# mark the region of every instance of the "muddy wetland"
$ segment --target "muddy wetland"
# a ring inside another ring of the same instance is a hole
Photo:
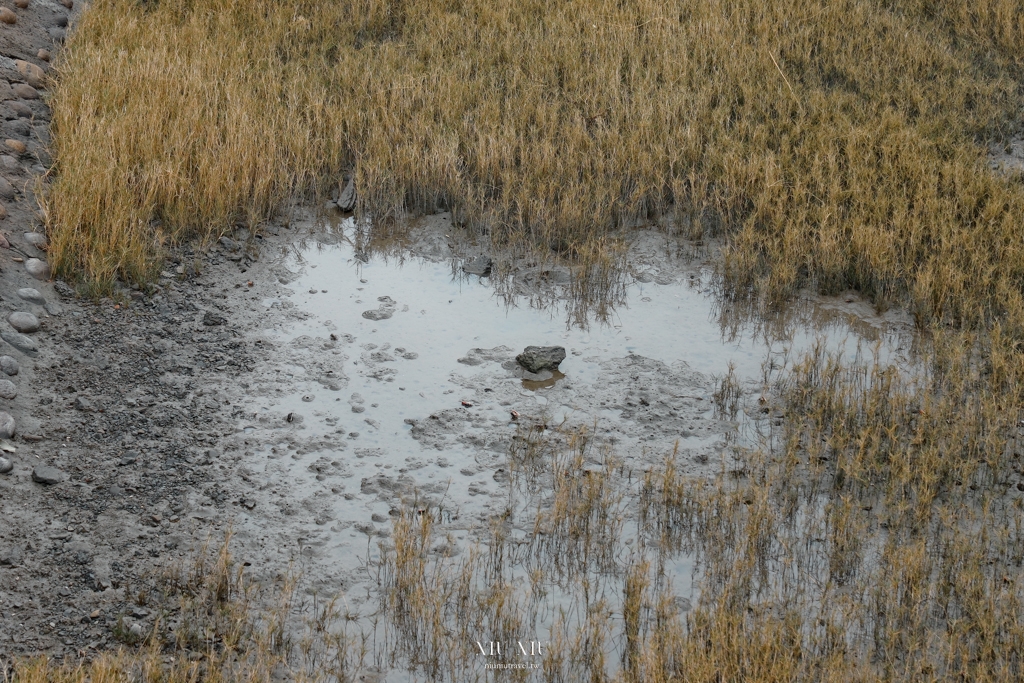
[[[1024,680],[1024,144],[1024,23],[1020,0],[893,2],[882,0],[574,0],[568,3],[468,0],[146,0],[0,0],[0,368],[0,671],[13,683],[332,683],[402,681],[703,682]]]

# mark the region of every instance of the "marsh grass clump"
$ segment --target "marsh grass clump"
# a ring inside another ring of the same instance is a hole
[[[723,475],[712,482],[683,477],[674,456],[646,475],[640,492],[641,522],[666,546],[697,554],[701,597],[678,639],[672,657],[689,668],[674,671],[726,672],[724,677],[748,680],[1012,680],[1023,674],[1019,653],[1024,635],[1020,620],[1023,592],[1021,529],[1020,407],[1005,404],[1005,390],[993,391],[994,368],[964,359],[961,345],[930,346],[916,372],[880,361],[850,361],[819,348],[775,375],[772,388],[789,409],[783,425],[761,419],[762,446],[746,451],[745,478]]]

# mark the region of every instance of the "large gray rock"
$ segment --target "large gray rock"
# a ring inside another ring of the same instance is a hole
[[[40,322],[36,316],[31,313],[22,311],[11,312],[7,320],[16,331],[23,333],[32,333],[40,330]]]
[[[46,465],[37,465],[32,472],[32,480],[43,485],[52,485],[60,483],[64,480],[64,474],[56,468]]]
[[[516,361],[529,372],[538,373],[544,370],[557,370],[560,364],[566,357],[565,347],[557,346],[542,347],[538,346],[528,346],[516,357]]]

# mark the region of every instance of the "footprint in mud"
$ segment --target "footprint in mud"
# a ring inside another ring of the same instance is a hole
[[[374,321],[379,321],[389,319],[393,316],[398,304],[389,296],[378,297],[378,302],[381,302],[377,309],[366,310],[362,313],[362,317]]]

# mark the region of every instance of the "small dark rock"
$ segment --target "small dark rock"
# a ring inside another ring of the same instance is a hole
[[[526,370],[533,373],[538,373],[544,370],[557,370],[560,363],[566,358],[566,351],[564,347],[558,346],[543,347],[535,346],[528,346],[516,357],[516,361]]]
[[[64,477],[63,473],[59,470],[53,467],[45,465],[37,465],[32,472],[32,478],[34,482],[44,485],[52,485],[57,484],[63,481]]]

